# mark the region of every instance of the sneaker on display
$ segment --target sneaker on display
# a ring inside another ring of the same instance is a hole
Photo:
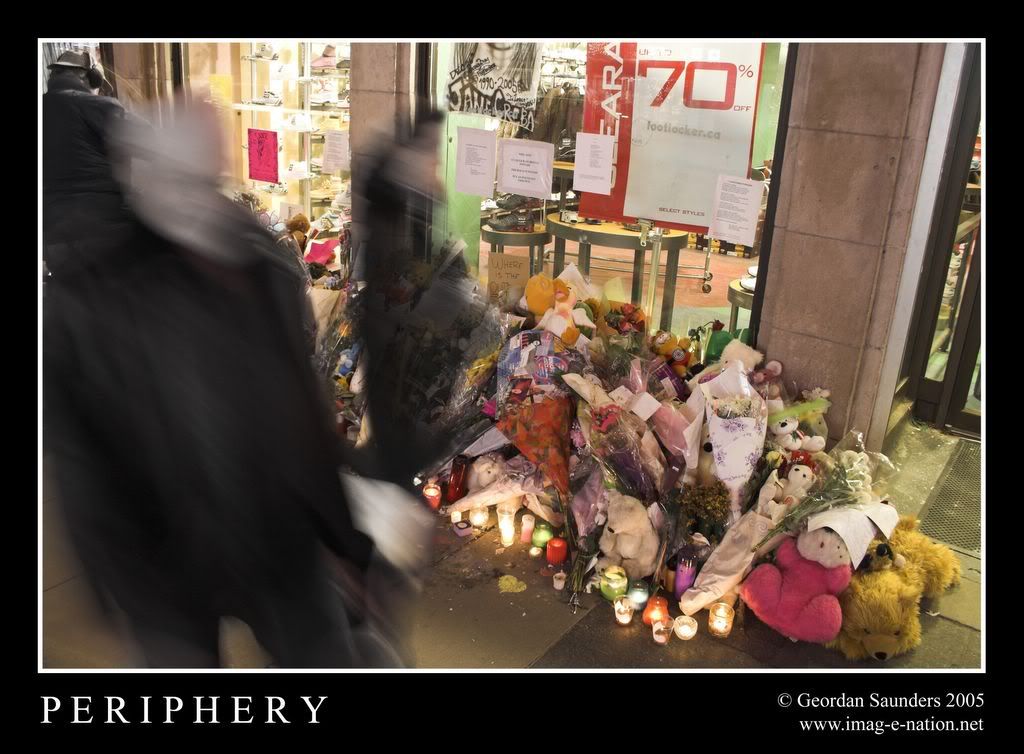
[[[262,97],[256,97],[251,100],[251,104],[257,105],[274,106],[280,106],[282,103],[282,98],[274,92],[270,90],[264,90]]]
[[[494,199],[486,199],[481,202],[481,211],[487,211],[499,209],[497,203]]]

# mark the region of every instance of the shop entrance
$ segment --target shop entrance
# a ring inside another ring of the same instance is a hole
[[[904,356],[899,387],[894,406],[908,408],[914,419],[957,434],[979,438],[981,427],[981,269],[982,263],[980,93],[980,50],[973,44],[966,57],[960,110],[951,140],[927,257],[920,282],[911,332],[915,333]]]

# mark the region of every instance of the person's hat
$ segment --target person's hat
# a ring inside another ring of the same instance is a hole
[[[88,52],[82,52],[68,51],[61,54],[57,61],[47,67],[51,69],[61,67],[77,68],[86,70],[90,70],[93,67],[91,58]]]

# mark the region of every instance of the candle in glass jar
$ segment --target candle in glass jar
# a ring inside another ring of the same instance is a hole
[[[628,597],[620,597],[614,601],[614,610],[617,623],[621,625],[628,625],[632,619],[636,608],[632,602]]]
[[[433,482],[429,482],[423,486],[422,493],[424,498],[433,510],[437,510],[440,506],[441,500],[441,487],[437,484]]]
[[[544,551],[541,547],[534,546],[529,549],[529,554],[531,558],[537,558],[541,556]]]
[[[468,459],[463,456],[457,456],[452,462],[447,491],[447,502],[454,503],[466,495],[466,485],[468,468],[469,464]]]
[[[634,604],[637,609],[644,607],[649,597],[649,589],[647,583],[641,579],[630,582],[627,594]]]
[[[530,514],[523,514],[521,521],[521,530],[520,543],[531,543],[535,524],[535,517]]]
[[[476,527],[482,527],[486,525],[489,519],[489,510],[485,507],[477,507],[472,510],[469,515],[469,519],[471,524]]]
[[[643,614],[643,622],[647,625],[652,625],[658,621],[665,621],[669,620],[668,605],[666,598],[659,596],[650,597]]]
[[[509,524],[502,522],[499,526],[501,543],[503,547],[509,547],[515,542],[515,536],[514,525]]]
[[[613,602],[620,597],[625,597],[628,587],[628,578],[624,569],[619,566],[612,566],[605,569],[601,575],[600,588],[602,595],[609,601]]]
[[[548,563],[556,566],[562,564],[567,559],[567,541],[560,537],[554,537],[548,541],[546,548],[547,558]]]
[[[554,589],[560,591],[564,589],[565,584],[567,576],[564,572],[559,572],[554,574],[553,579],[553,583]]]
[[[720,602],[712,605],[709,610],[709,632],[714,636],[721,638],[727,637],[730,633],[732,628],[735,611],[731,606],[724,602]]]
[[[683,615],[676,618],[674,622],[674,631],[677,637],[684,640],[692,639],[696,634],[698,626],[697,620],[690,616]]]
[[[658,620],[653,623],[652,630],[653,637],[656,643],[660,645],[667,644],[673,632],[673,622],[667,618],[662,620]]]
[[[533,545],[539,547],[545,547],[550,539],[555,535],[549,524],[542,522],[536,524],[532,534],[531,540]]]

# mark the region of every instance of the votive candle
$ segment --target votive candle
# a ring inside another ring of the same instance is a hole
[[[632,602],[628,597],[620,597],[614,601],[614,609],[616,621],[620,625],[626,625],[630,624],[636,608]]]
[[[653,622],[652,631],[653,637],[656,643],[660,645],[666,645],[673,634],[673,622],[667,618]]]
[[[562,564],[567,558],[567,541],[560,537],[554,537],[548,541],[546,548],[547,562],[551,565],[556,566]]]
[[[674,622],[674,631],[677,637],[683,640],[689,640],[693,638],[697,632],[698,626],[697,620],[690,616],[683,615],[676,618]]]
[[[469,515],[470,523],[475,527],[482,527],[486,525],[489,519],[489,510],[485,507],[477,507],[472,510]]]
[[[726,638],[731,632],[735,611],[731,606],[724,602],[720,602],[712,605],[709,610],[709,622],[708,627],[711,634],[719,638]]]
[[[532,537],[535,525],[535,517],[531,514],[523,514],[521,521],[521,530],[520,543],[529,543],[532,541]]]
[[[441,502],[441,487],[437,484],[433,482],[429,482],[423,486],[422,491],[423,496],[426,501],[433,510],[438,510]]]
[[[553,577],[553,585],[554,589],[560,591],[564,589],[565,584],[567,576],[565,572],[556,572]]]

